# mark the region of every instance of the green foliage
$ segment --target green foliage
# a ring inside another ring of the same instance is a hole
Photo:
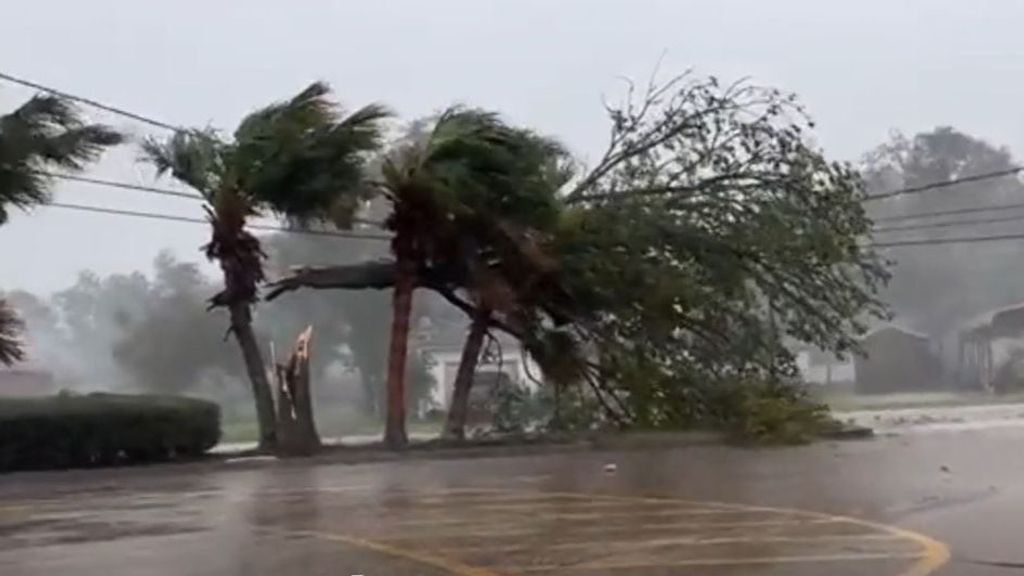
[[[23,359],[25,354],[20,336],[24,324],[6,300],[0,298],[0,363],[9,366],[18,361]]]
[[[51,178],[42,172],[55,169],[73,172],[83,169],[85,165],[96,160],[105,148],[121,143],[123,137],[108,127],[83,123],[77,109],[65,100],[54,96],[40,95],[32,98],[11,113],[0,117],[0,225],[7,221],[10,204],[21,209],[49,201]]]
[[[757,380],[738,380],[721,384],[709,393],[707,400],[707,426],[723,430],[734,439],[743,442],[778,444],[797,444],[810,441],[829,429],[835,423],[830,416],[828,407],[810,398],[799,385]]]
[[[212,231],[211,240],[204,248],[208,258],[219,262],[225,276],[225,289],[212,300],[215,305],[222,305],[236,302],[254,303],[258,285],[265,279],[262,264],[264,256],[259,240],[245,229],[247,219],[267,211],[301,222],[318,219],[349,227],[353,215],[367,195],[363,182],[363,168],[368,154],[380,147],[381,121],[389,115],[381,106],[372,105],[345,116],[330,98],[330,88],[322,83],[314,83],[288,101],[272,104],[243,118],[231,141],[210,130],[180,132],[166,140],[148,139],[142,146],[143,158],[154,166],[160,174],[168,173],[181,182],[194,188],[206,198]]]
[[[494,432],[505,434],[523,433],[530,424],[532,419],[531,407],[531,394],[528,390],[506,378],[497,378],[496,383],[492,388],[489,401],[493,415],[491,422],[491,427]]]
[[[5,399],[0,402],[0,471],[26,469],[61,468],[147,462],[199,456],[216,444],[220,434],[220,410],[215,404],[190,398],[167,396],[138,396],[107,394],[92,394],[81,396],[63,394],[54,397],[25,399]]]
[[[662,86],[651,86],[642,99],[611,110],[613,133],[607,153],[593,170],[572,183],[563,196],[566,205],[544,248],[558,259],[557,279],[531,296],[536,305],[525,320],[526,342],[548,377],[587,383],[613,420],[653,427],[688,426],[701,417],[693,396],[705,383],[750,376],[769,380],[795,372],[792,354],[780,343],[793,339],[839,355],[853,351],[868,319],[886,314],[877,292],[888,278],[881,259],[861,241],[871,233],[871,224],[861,204],[865,196],[859,176],[849,165],[829,161],[807,136],[813,125],[791,95],[741,83],[722,87],[715,78],[697,79],[685,75]],[[546,353],[557,334],[559,354]]]
[[[565,387],[556,394],[555,385],[546,385],[536,390],[532,396],[533,404],[533,418],[543,430],[550,432],[588,432],[596,430],[606,425],[605,413],[597,399],[578,386]]]

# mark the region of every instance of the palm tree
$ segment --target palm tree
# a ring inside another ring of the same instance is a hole
[[[453,288],[467,289],[476,302],[475,326],[463,357],[467,370],[460,371],[460,382],[471,381],[485,330],[481,330],[493,312],[508,307],[513,298],[508,287],[523,280],[510,275],[508,253],[526,254],[527,227],[556,218],[555,188],[540,176],[560,147],[529,132],[509,127],[494,112],[454,107],[443,112],[425,135],[392,151],[383,161],[380,191],[393,205],[385,226],[393,231],[392,250],[395,260],[392,325],[387,375],[387,417],[384,443],[394,448],[405,446],[404,379],[412,299],[422,271],[429,269]],[[468,396],[461,387],[457,397]]]
[[[471,388],[485,338],[494,324],[516,331],[522,337],[526,330],[525,322],[532,315],[540,290],[547,290],[557,267],[550,241],[563,212],[558,193],[574,176],[574,163],[567,151],[558,143],[525,130],[513,130],[506,147],[509,154],[501,185],[490,189],[486,198],[474,204],[465,229],[476,252],[462,250],[460,263],[469,271],[462,287],[474,307],[467,311],[471,320],[459,363],[443,433],[448,439],[464,439]]]
[[[265,107],[247,116],[235,131],[233,139],[226,141],[210,130],[178,133],[167,141],[147,141],[143,148],[144,157],[162,174],[167,173],[203,194],[211,227],[211,240],[203,247],[208,258],[219,263],[224,279],[224,289],[210,299],[210,307],[227,307],[230,317],[230,330],[240,346],[254,395],[260,432],[260,448],[269,449],[276,445],[274,406],[265,364],[252,327],[252,310],[260,283],[264,280],[263,255],[259,239],[246,229],[247,219],[268,211],[300,221],[328,220],[340,226],[348,226],[366,193],[361,187],[365,156],[379,147],[382,120],[389,115],[381,106],[371,105],[345,116],[331,100],[329,86],[316,82],[291,99]]]
[[[53,177],[49,171],[55,169],[70,172],[80,171],[89,163],[95,161],[105,148],[122,142],[122,136],[106,126],[85,123],[76,108],[63,99],[51,96],[40,95],[32,98],[11,113],[0,117],[0,226],[8,220],[10,206],[24,209],[49,202]],[[8,365],[23,358],[24,354],[19,334],[23,325],[5,300],[0,299],[0,363]]]

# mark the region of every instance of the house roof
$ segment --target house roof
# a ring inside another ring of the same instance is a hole
[[[994,338],[1019,336],[1024,334],[1024,302],[1019,302],[990,310],[976,316],[963,325],[962,331],[969,334],[978,335],[984,334]]]
[[[893,323],[887,323],[875,327],[863,336],[862,341],[884,332],[894,331],[923,340],[930,340],[929,336],[921,332],[915,331]]]

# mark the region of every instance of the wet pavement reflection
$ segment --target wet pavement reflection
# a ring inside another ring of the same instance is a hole
[[[359,465],[282,463],[242,469],[221,464],[0,476],[0,575],[35,576],[60,573],[105,576],[165,575],[376,574],[392,576],[556,574],[675,575],[800,574],[923,576],[938,569],[940,574],[1009,574],[1006,569],[978,564],[976,559],[1014,560],[1024,494],[1017,481],[1024,472],[1024,458],[1017,455],[1024,430],[885,437],[874,441],[761,450],[707,446],[643,451],[570,453],[525,457]],[[946,549],[941,540],[953,549],[953,561],[943,566]],[[615,474],[603,471],[609,461],[617,464]]]

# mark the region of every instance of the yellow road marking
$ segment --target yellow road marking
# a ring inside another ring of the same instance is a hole
[[[702,523],[684,522],[642,525],[637,526],[616,524],[606,525],[594,524],[572,528],[574,533],[584,533],[598,535],[617,532],[626,532],[633,534],[682,529],[722,529],[817,525],[846,522],[842,519],[820,518],[792,518],[788,519],[739,521],[731,522],[708,522]],[[394,542],[403,541],[431,541],[441,539],[480,538],[499,538],[550,534],[553,528],[564,528],[559,526],[543,526],[528,528],[515,528],[503,530],[478,530],[442,532],[432,531],[427,535],[410,533],[384,534],[373,538],[378,541]],[[480,526],[480,523],[467,523],[468,526]]]
[[[695,559],[671,561],[633,562],[597,562],[568,565],[546,565],[512,569],[519,573],[576,570],[607,570],[641,568],[713,566],[750,565],[804,563],[847,562],[874,560],[892,560],[921,558],[921,554],[852,554],[752,557]]]
[[[693,559],[673,561],[652,561],[645,564],[601,560],[569,566],[554,565],[522,567],[519,572],[538,572],[559,570],[768,564],[913,559],[915,564],[897,576],[926,576],[949,561],[949,550],[943,543],[922,534],[894,526],[848,517],[806,510],[654,497],[636,497],[566,492],[532,491],[491,488],[475,488],[428,492],[435,497],[440,493],[482,496],[482,501],[487,502],[486,495],[499,496],[520,495],[524,500],[523,510],[528,509],[530,496],[542,498],[561,497],[586,501],[591,505],[598,501],[637,504],[641,503],[719,508],[725,511],[750,512],[765,512],[795,516],[786,520],[721,523],[673,523],[654,526],[658,529],[705,527],[713,528],[775,526],[839,523],[847,523],[882,532],[886,535],[849,535],[850,538],[911,541],[920,547],[920,553],[863,553]],[[302,535],[352,545],[436,567],[458,576],[500,576],[495,570],[469,565],[449,557],[389,543],[396,541],[426,542],[438,538],[464,538],[512,537],[545,534],[547,530],[506,530],[504,531],[455,533],[427,538],[420,536],[365,539],[328,532],[304,531],[281,531],[282,534]],[[705,539],[704,543],[759,542],[758,537]],[[792,538],[794,542],[810,541],[822,542],[847,535],[821,535],[817,537],[775,537]],[[464,505],[465,501],[436,499],[437,504]],[[620,530],[638,531],[639,527],[616,526]],[[465,551],[472,547],[451,547],[452,552]],[[581,531],[596,533],[588,526]]]
[[[541,551],[566,550],[593,548],[619,548],[640,549],[671,545],[692,546],[710,546],[728,544],[794,543],[836,542],[841,543],[874,542],[903,542],[905,538],[886,533],[887,534],[847,534],[796,536],[710,537],[690,536],[624,541],[564,541],[539,547]],[[504,546],[463,546],[439,549],[446,552],[474,552],[495,553],[530,552],[538,550],[538,546],[518,545]]]
[[[529,502],[525,502],[510,504],[485,504],[472,507],[475,510],[501,512],[514,512],[520,510],[539,512],[546,510],[563,510],[570,506],[574,506],[579,505],[586,510],[605,508],[614,509],[619,508],[623,508],[623,503],[615,501],[604,502],[582,503],[568,502],[546,503],[538,505]],[[646,512],[643,510],[638,510],[634,509],[633,511],[639,513]],[[707,509],[707,507],[701,507],[701,509]],[[459,502],[453,502],[454,505]],[[685,511],[685,508],[679,511]]]
[[[31,508],[28,506],[5,506],[0,508],[0,522],[19,522],[27,519],[31,517]]]
[[[680,518],[703,517],[727,514],[740,514],[745,512],[736,510],[712,509],[695,509],[630,511],[580,512],[550,513],[540,509],[523,509],[523,514],[511,516],[507,514],[496,517],[484,517],[482,522],[480,517],[455,516],[450,514],[426,513],[423,518],[401,519],[394,521],[391,525],[405,527],[428,526],[445,526],[472,525],[477,526],[489,520],[509,524],[525,520],[535,521],[541,519],[545,521],[560,520],[603,520],[621,518],[628,518],[636,520],[657,517],[676,517]],[[474,508],[473,511],[483,511],[485,508]]]
[[[457,576],[502,576],[498,573],[486,568],[471,566],[453,559],[425,552],[390,546],[377,541],[369,540],[333,533],[314,531],[301,531],[275,530],[271,531],[288,536],[304,536],[329,541],[342,543],[413,561],[438,568]]]
[[[945,544],[928,536],[913,531],[890,525],[849,517],[828,514],[820,512],[788,508],[758,506],[710,501],[696,501],[683,499],[642,497],[637,500],[648,502],[678,503],[682,504],[722,506],[739,510],[772,512],[798,514],[820,518],[828,518],[838,521],[847,522],[889,533],[916,542],[922,549],[922,553],[912,567],[897,576],[926,576],[946,564],[950,558],[950,552]],[[613,500],[627,502],[635,499],[631,497],[610,495],[560,492],[543,492],[547,494],[559,494],[568,497]]]

